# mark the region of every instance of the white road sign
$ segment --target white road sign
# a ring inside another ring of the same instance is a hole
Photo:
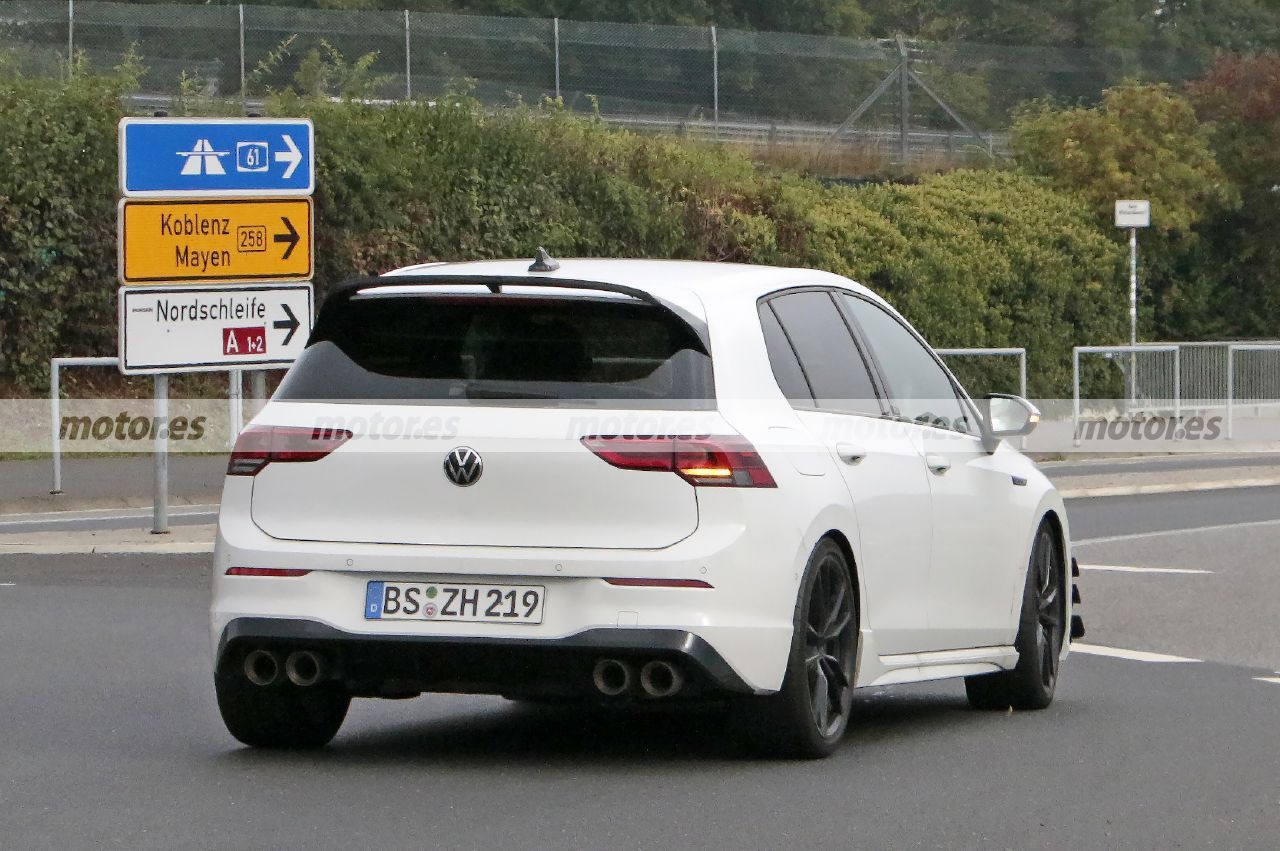
[[[1151,206],[1149,200],[1117,200],[1115,204],[1115,226],[1121,228],[1145,228],[1150,227]]]
[[[264,284],[202,288],[187,286],[127,287],[119,289],[120,370],[127,375],[179,372],[280,368],[292,363],[305,346],[312,328],[313,292],[311,284]]]

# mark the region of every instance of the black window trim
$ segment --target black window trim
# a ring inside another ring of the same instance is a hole
[[[803,375],[813,401],[812,405],[795,404],[795,400],[787,400],[793,409],[849,416],[858,416],[876,419],[898,419],[891,402],[877,363],[871,358],[867,347],[849,320],[846,311],[835,296],[836,291],[847,292],[831,286],[816,284],[803,284],[772,291],[757,299],[757,311],[764,307],[768,308],[778,323]],[[820,406],[803,362],[800,358],[789,333],[771,303],[774,299],[803,292],[818,292],[826,294],[845,326],[867,370],[881,411],[879,415],[868,412],[845,411]]]
[[[873,347],[866,343],[864,348],[870,353],[883,382],[893,414],[893,419],[954,434],[962,434],[985,441],[986,424],[968,393],[930,344],[913,328],[896,315],[864,294],[834,286],[832,290],[859,300],[884,312],[920,344],[946,376],[961,407],[967,410],[978,427],[979,434],[961,432],[952,428],[944,428],[928,423],[921,423],[903,416],[893,401],[892,389],[889,382],[883,377],[883,370]],[[865,331],[851,311],[839,299],[835,299],[841,313],[852,328],[856,328],[855,337],[865,341]]]

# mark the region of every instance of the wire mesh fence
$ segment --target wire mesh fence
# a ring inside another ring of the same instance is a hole
[[[304,9],[283,6],[142,4],[76,0],[0,0],[0,52],[24,74],[67,74],[70,55],[82,56],[90,71],[118,66],[132,50],[145,68],[144,95],[255,99],[283,89],[374,98],[435,98],[463,90],[492,106],[561,96],[570,109],[588,111],[647,130],[701,133],[751,144],[820,145],[859,108],[858,119],[841,133],[840,144],[887,147],[910,159],[939,155],[950,160],[1003,150],[1010,110],[1033,97],[1094,101],[1105,86],[1133,75],[1169,80],[1187,79],[1203,70],[1195,59],[1174,54],[864,39],[725,29],[399,11]],[[976,131],[977,139],[959,128],[957,118]],[[908,71],[893,84],[890,79],[900,65]]]

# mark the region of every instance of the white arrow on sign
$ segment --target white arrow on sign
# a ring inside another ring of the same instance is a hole
[[[303,159],[302,154],[296,144],[288,134],[282,136],[288,151],[278,151],[274,153],[275,162],[282,162],[288,164],[283,176],[284,179],[289,179]]]

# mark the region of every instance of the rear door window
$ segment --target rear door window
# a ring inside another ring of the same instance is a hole
[[[767,304],[772,307],[794,350],[817,405],[824,409],[877,416],[883,413],[869,369],[834,301],[826,291],[801,291],[773,298]]]
[[[707,407],[712,399],[711,359],[699,338],[683,320],[664,308],[630,299],[575,296],[547,297],[516,294],[472,295],[379,293],[357,295],[330,315],[323,314],[311,341],[282,384],[276,398],[291,400],[437,400],[451,402],[507,400],[540,403],[593,400],[665,407]]]
[[[786,397],[793,405],[811,406],[816,402],[805,377],[796,354],[773,310],[768,303],[759,305],[759,313],[767,351],[776,382]]]

